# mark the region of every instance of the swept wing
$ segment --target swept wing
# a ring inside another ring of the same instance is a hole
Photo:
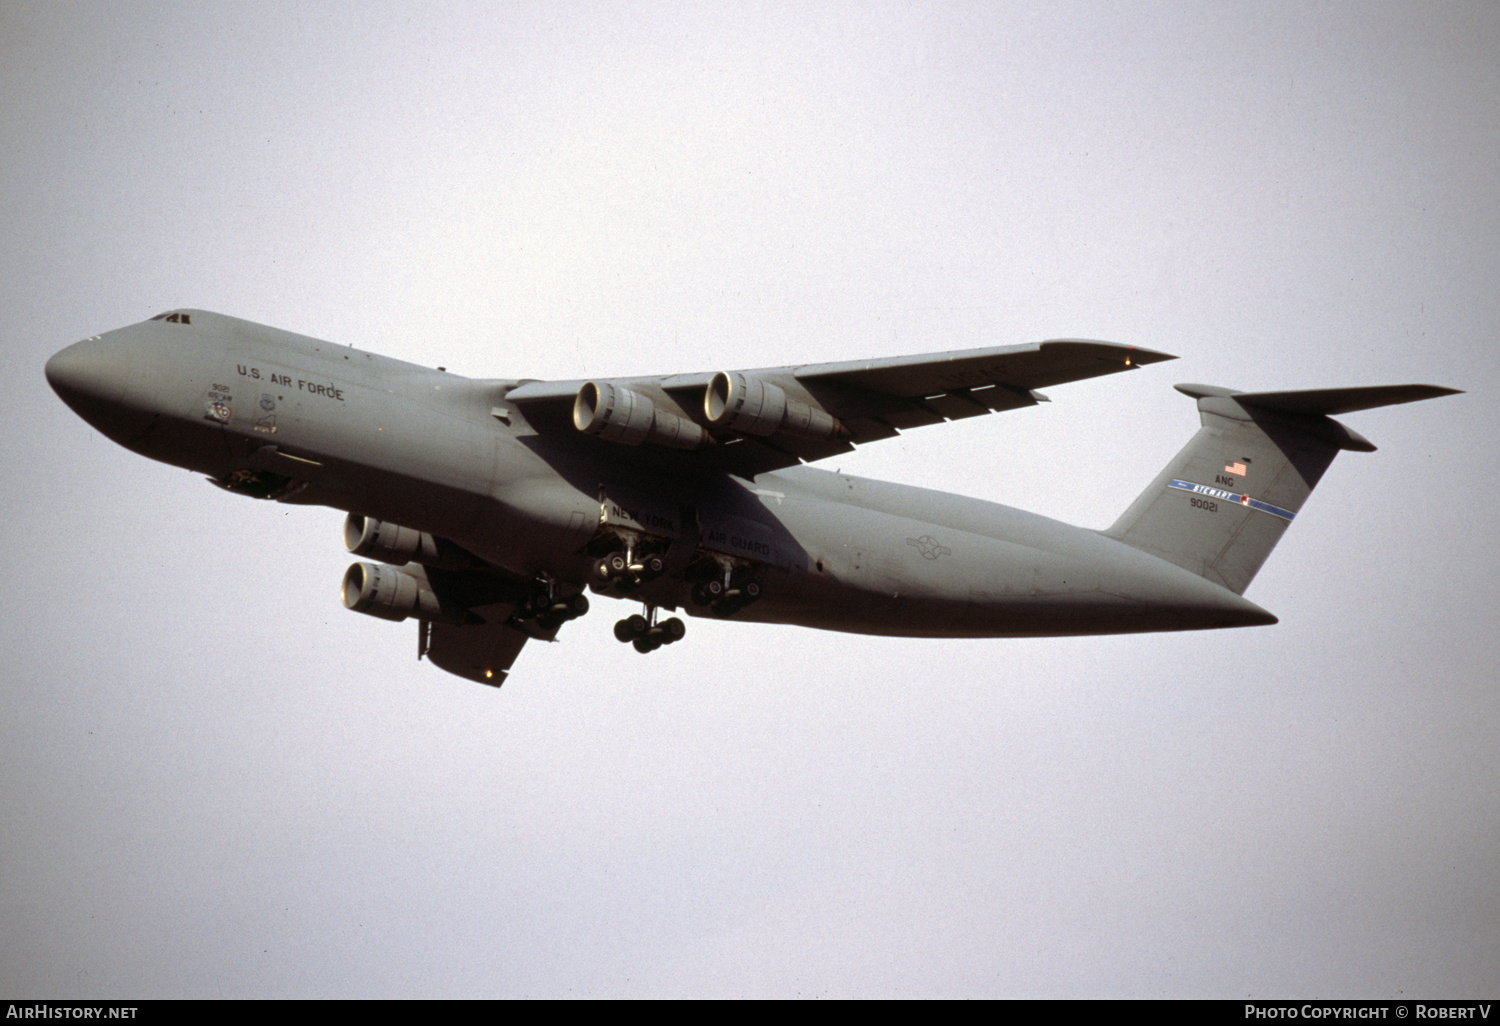
[[[707,438],[692,455],[703,463],[748,476],[852,451],[853,446],[892,437],[912,428],[1033,405],[1046,399],[1035,390],[1176,358],[1150,349],[1092,340],[1051,340],[1030,344],[868,360],[710,373],[612,379],[606,383],[648,401],[656,410],[702,429]],[[714,422],[709,415],[709,396],[716,385],[730,382],[778,388],[788,404],[797,404],[830,417],[838,428],[821,436],[810,430],[763,433]],[[506,396],[541,431],[580,431],[575,415],[581,393],[592,387],[591,397],[601,394],[598,381],[523,382]]]

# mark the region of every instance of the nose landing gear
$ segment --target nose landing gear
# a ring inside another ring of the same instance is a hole
[[[646,605],[645,615],[637,614],[625,618],[617,622],[614,627],[615,638],[623,643],[630,642],[639,653],[648,653],[664,645],[676,642],[685,635],[685,625],[681,619],[672,617],[660,622],[655,622],[656,610],[654,606]]]

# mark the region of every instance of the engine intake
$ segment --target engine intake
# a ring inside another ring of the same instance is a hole
[[[413,615],[425,620],[454,624],[471,623],[475,618],[467,610],[457,609],[441,601],[424,579],[388,565],[359,562],[351,565],[345,573],[341,587],[342,603],[350,610],[393,621],[402,621]]]
[[[738,372],[719,372],[714,375],[705,393],[704,412],[711,425],[763,437],[775,434],[785,434],[814,439],[829,439],[847,434],[838,420],[821,408],[787,397],[784,389],[773,383],[746,376]]]
[[[474,567],[479,561],[469,553],[453,543],[411,528],[351,513],[347,516],[344,527],[344,544],[351,554],[370,557],[398,566],[413,562],[445,569],[460,570]]]
[[[658,407],[649,397],[609,382],[588,382],[579,391],[575,400],[573,419],[576,430],[626,445],[639,445],[646,442],[679,449],[699,449],[713,444],[713,440],[700,424]]]

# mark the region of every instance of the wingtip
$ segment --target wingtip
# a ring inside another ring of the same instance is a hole
[[[1071,338],[1047,339],[1038,344],[1038,348],[1052,345],[1100,347],[1123,357],[1126,369],[1177,359],[1176,355],[1143,347],[1097,339]],[[1107,358],[1107,354],[1095,352],[1100,359]]]
[[[1133,365],[1145,365],[1179,359],[1177,355],[1135,346],[1128,346],[1130,352],[1128,358]]]

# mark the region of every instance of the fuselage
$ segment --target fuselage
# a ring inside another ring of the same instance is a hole
[[[696,464],[690,454],[634,448],[570,431],[539,430],[507,396],[521,381],[468,378],[211,313],[184,311],[84,340],[58,353],[47,365],[48,379],[69,405],[103,433],[139,454],[204,474],[222,485],[258,497],[327,506],[428,532],[518,576],[548,575],[581,586],[588,581],[591,541],[604,528],[656,541],[670,569],[640,592],[647,603],[695,612],[682,569],[707,557],[755,567],[766,595],[735,618],[872,634],[957,637],[1090,634],[1209,628],[1275,622],[1260,607],[1178,566],[1093,532],[998,504],[801,466],[744,478]]]

